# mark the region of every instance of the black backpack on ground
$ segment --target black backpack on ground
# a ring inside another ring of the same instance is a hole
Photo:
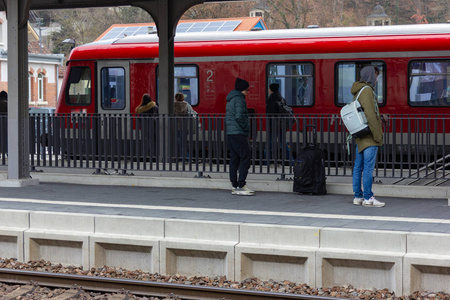
[[[294,168],[294,180],[293,191],[303,194],[324,195],[327,193],[326,188],[325,163],[325,152],[317,146],[317,135],[315,126],[309,125],[304,130],[304,147],[300,149],[295,161]],[[307,133],[308,127],[313,127],[314,143],[312,144],[307,144]]]

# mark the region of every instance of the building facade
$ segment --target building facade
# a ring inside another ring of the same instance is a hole
[[[28,64],[28,84],[29,94],[28,99],[30,107],[34,106],[45,107],[55,107],[59,93],[60,86],[59,69],[62,68],[64,58],[62,54],[52,54],[50,50],[40,44],[39,37],[31,26],[28,23],[28,51],[29,55]],[[5,12],[0,12],[0,90],[8,91],[8,56],[7,33],[7,21]]]

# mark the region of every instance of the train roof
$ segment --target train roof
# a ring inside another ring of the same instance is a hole
[[[175,36],[175,42],[203,41],[248,40],[282,39],[297,38],[310,38],[351,37],[407,35],[445,34],[450,34],[450,24],[416,24],[412,25],[374,26],[346,27],[320,28],[294,29],[283,29],[271,30],[230,32],[198,33],[180,33]],[[144,34],[139,35],[90,43],[85,45],[88,45],[136,44],[141,43],[158,43],[158,38],[157,34]]]

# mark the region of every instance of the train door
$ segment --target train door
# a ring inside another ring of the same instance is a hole
[[[100,114],[130,114],[130,92],[129,69],[129,61],[99,61],[97,65],[98,74],[97,72],[98,91],[98,95],[97,112]]]
[[[98,145],[99,152],[104,154],[119,155],[124,152],[132,133],[132,124],[130,114],[130,98],[129,61],[99,61],[97,64],[97,99],[98,99],[96,108],[100,119],[100,131],[101,141]]]

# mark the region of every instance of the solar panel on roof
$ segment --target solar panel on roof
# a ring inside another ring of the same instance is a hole
[[[233,21],[224,21],[202,22],[190,22],[181,23],[177,26],[176,33],[193,32],[205,32],[228,31],[234,31],[235,29],[241,22],[240,20],[235,20]],[[116,38],[121,38],[127,36],[133,36],[143,34],[148,34],[148,26],[126,26],[122,27],[115,27],[105,34],[100,40],[104,40]]]

